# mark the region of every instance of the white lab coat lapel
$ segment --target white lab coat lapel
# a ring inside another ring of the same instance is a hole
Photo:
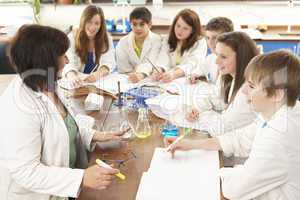
[[[173,68],[171,67],[176,66],[176,55],[175,51],[171,52],[170,53],[170,67]]]
[[[176,50],[172,52],[170,52],[171,63],[171,66],[176,66]],[[192,47],[187,51],[184,51],[184,52],[181,58],[181,64],[186,58],[187,60],[187,58],[192,50],[194,49],[194,46]]]
[[[136,53],[134,49],[134,45],[133,45],[135,41],[134,40],[134,35],[131,31],[130,33],[128,43],[129,50],[129,54],[133,60],[135,64],[136,63],[139,63],[139,59],[140,60]]]
[[[58,85],[56,88],[56,93],[64,105],[68,112],[73,118],[75,121],[78,128],[78,133],[76,137],[76,153],[77,151],[76,158],[76,166],[77,168],[81,168],[83,169],[89,167],[87,166],[88,162],[88,158],[87,151],[84,144],[83,145],[84,137],[84,133],[80,133],[80,125],[76,116],[77,114],[73,108],[69,98],[67,98],[65,92],[64,94],[64,90],[60,89]]]
[[[135,63],[142,63],[146,62],[146,55],[149,55],[149,53],[148,53],[151,49],[151,38],[153,34],[151,31],[150,31],[143,44],[143,46],[140,58],[137,55],[134,49],[134,45],[133,44],[135,43],[134,34],[131,32],[129,36],[128,44],[129,48],[129,55],[131,55]]]
[[[153,34],[150,30],[148,34],[148,35],[145,39],[142,50],[140,60],[141,58],[142,62],[146,62],[146,56],[144,55],[149,55],[149,53],[148,53],[151,49],[151,39]]]
[[[182,62],[188,58],[193,50],[197,47],[199,41],[195,42],[194,44],[189,50],[185,51],[184,52],[182,56],[181,61]],[[175,57],[176,59],[176,56]]]
[[[61,133],[59,136],[61,141],[62,139],[66,145],[66,146],[63,151],[67,151],[67,153],[63,155],[67,156],[64,159],[64,164],[65,166],[69,166],[69,136],[68,131],[65,125],[63,118],[52,101],[44,94],[42,93],[37,93],[35,94],[40,95],[41,100],[48,106],[48,113],[49,111],[51,116],[52,115],[54,121],[56,121],[56,123],[55,125],[57,130],[60,130],[57,132]],[[44,137],[43,135],[42,137]]]

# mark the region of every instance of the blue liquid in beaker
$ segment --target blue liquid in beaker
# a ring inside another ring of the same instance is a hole
[[[162,135],[166,137],[174,136],[178,136],[179,134],[179,130],[176,125],[170,124],[172,123],[168,123],[163,127],[162,131]]]

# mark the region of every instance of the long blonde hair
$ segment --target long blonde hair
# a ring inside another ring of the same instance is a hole
[[[109,48],[109,44],[107,32],[105,23],[105,19],[103,11],[101,8],[93,5],[88,5],[84,10],[80,20],[80,25],[78,31],[76,32],[75,39],[75,51],[76,53],[79,57],[82,63],[86,63],[88,51],[89,41],[88,37],[85,31],[85,27],[87,22],[91,20],[95,15],[99,15],[100,16],[101,24],[100,29],[97,33],[95,37],[95,59],[95,63],[98,64],[101,56],[102,54],[107,52]]]

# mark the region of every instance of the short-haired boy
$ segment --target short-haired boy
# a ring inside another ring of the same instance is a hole
[[[151,13],[147,8],[143,7],[136,7],[130,14],[130,21],[132,28],[132,32],[131,32],[120,40],[116,48],[117,67],[119,73],[125,73],[129,75],[129,80],[132,82],[137,82],[141,80],[150,75],[153,69],[148,59],[153,63],[155,63],[159,53],[161,46],[161,37],[157,34],[151,32],[152,21],[152,17]]]
[[[232,21],[228,18],[224,17],[216,17],[209,20],[205,27],[205,32],[207,44],[211,52],[211,54],[207,55],[206,59],[205,59],[204,63],[200,64],[197,68],[192,74],[190,78],[190,82],[193,84],[198,82],[196,77],[203,76],[207,77],[208,81],[215,83],[218,77],[218,67],[216,63],[216,59],[217,57],[215,53],[216,45],[216,41],[217,37],[223,33],[230,32],[232,32],[234,29]]]

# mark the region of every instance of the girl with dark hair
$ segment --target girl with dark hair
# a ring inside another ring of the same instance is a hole
[[[115,65],[115,59],[113,43],[112,38],[108,34],[106,29],[105,20],[104,14],[101,8],[94,5],[90,5],[85,8],[83,12],[80,20],[80,24],[78,29],[74,29],[69,36],[70,42],[71,40],[70,48],[67,53],[70,60],[69,64],[66,67],[63,72],[64,75],[76,84],[79,85],[84,81],[89,82],[94,82],[100,78],[108,74]],[[85,78],[81,77],[79,72],[83,72],[85,74],[90,74]]]
[[[216,51],[217,58],[216,62],[219,68],[219,77],[216,84],[216,90],[213,94],[206,97],[202,96],[198,98],[196,93],[194,100],[194,106],[197,107],[188,112],[186,117],[189,122],[195,122],[198,129],[207,131],[212,135],[218,135],[231,130],[247,125],[252,122],[255,116],[247,103],[245,96],[240,90],[245,81],[244,76],[244,72],[248,64],[252,58],[259,54],[259,51],[255,43],[247,34],[240,32],[229,32],[221,35],[217,38]],[[199,110],[203,111],[207,109],[196,105],[205,105],[201,101],[209,102],[207,108],[209,111],[203,112],[200,114]]]
[[[120,138],[121,132],[110,133],[97,131],[91,128],[86,127],[75,114],[71,106],[63,103],[59,95],[59,90],[56,86],[56,81],[68,60],[65,54],[69,46],[69,40],[64,33],[54,28],[37,25],[26,25],[20,28],[11,45],[11,60],[18,74],[1,96],[0,103],[0,118],[1,122],[0,143],[0,199],[7,199],[22,200],[27,199],[34,200],[67,199],[67,197],[77,197],[81,187],[88,187],[96,189],[103,189],[107,187],[118,170],[114,169],[107,169],[94,165],[85,170],[77,169],[87,167],[87,150],[92,151],[94,147],[94,142]]]
[[[168,37],[164,38],[161,51],[159,55],[158,60],[156,64],[160,68],[160,72],[153,73],[153,78],[156,80],[160,80],[164,82],[169,82],[177,78],[185,76],[191,74],[191,73],[205,57],[207,52],[207,47],[206,42],[203,36],[201,25],[199,17],[197,13],[189,9],[185,9],[178,13],[178,14],[173,21]]]

